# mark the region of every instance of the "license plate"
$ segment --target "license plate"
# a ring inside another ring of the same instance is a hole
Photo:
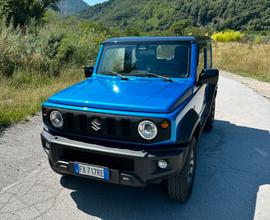
[[[105,180],[109,180],[109,169],[105,167],[101,167],[90,165],[86,165],[78,163],[74,163],[74,171],[76,174],[90,176]]]

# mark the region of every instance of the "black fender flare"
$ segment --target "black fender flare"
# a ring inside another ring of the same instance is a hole
[[[176,132],[177,132],[176,137],[176,142],[180,144],[187,144],[191,142],[192,137],[196,131],[197,128],[200,123],[200,118],[196,111],[194,109],[190,109],[184,116],[181,120],[177,127]]]
[[[210,115],[213,104],[217,94],[217,85],[209,85],[208,88],[207,94],[207,98],[206,102],[207,104],[205,110],[205,111],[207,115],[207,117]]]

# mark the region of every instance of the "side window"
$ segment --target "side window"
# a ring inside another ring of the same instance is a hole
[[[204,52],[205,52],[204,48],[200,48],[199,54],[198,57],[197,72],[197,80],[204,69],[205,67],[205,56]]]
[[[211,44],[207,44],[207,46],[200,48],[199,56],[198,58],[197,73],[197,79],[198,79],[203,70],[208,68],[212,68],[212,49]]]
[[[212,68],[212,47],[210,43],[207,45],[207,68]]]

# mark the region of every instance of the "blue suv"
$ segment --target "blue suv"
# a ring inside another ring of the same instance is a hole
[[[42,111],[44,126],[41,136],[43,148],[48,155],[50,167],[59,174],[80,176],[112,183],[133,186],[143,186],[156,183],[166,183],[169,197],[180,202],[184,202],[188,200],[192,192],[197,161],[197,144],[201,134],[204,130],[209,131],[214,127],[215,101],[219,71],[212,68],[212,45],[210,37],[185,36],[181,37],[133,37],[115,38],[102,42],[95,66],[85,66],[85,75],[87,79],[61,91],[48,99],[42,106]]]

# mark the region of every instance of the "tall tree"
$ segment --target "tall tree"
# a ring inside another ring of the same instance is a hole
[[[174,23],[171,27],[172,32],[177,35],[185,35],[185,32],[186,28],[190,27],[191,26],[191,22],[189,20],[185,19],[184,20],[180,20]]]
[[[58,0],[0,0],[0,16],[6,18],[7,22],[8,23],[12,22],[14,26],[15,27],[19,26],[22,27],[30,23],[32,20],[37,21],[41,21],[45,14],[46,10],[50,8],[57,9],[57,5],[56,3],[60,1]]]

